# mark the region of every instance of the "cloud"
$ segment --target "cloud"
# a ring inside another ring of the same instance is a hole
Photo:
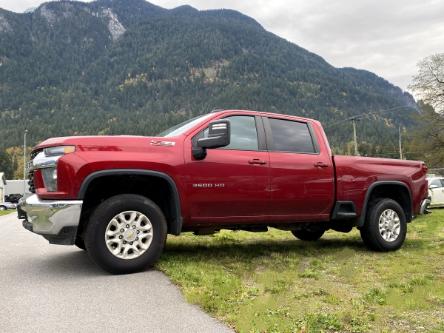
[[[406,89],[416,71],[416,64],[423,58],[434,53],[443,52],[444,44],[444,1],[436,0],[387,0],[383,1],[365,0],[309,0],[252,0],[248,1],[230,0],[151,0],[157,5],[170,8],[185,4],[189,4],[199,9],[229,8],[238,10],[254,18],[268,30],[323,57],[335,67],[354,67],[369,70]],[[34,0],[0,0],[0,7],[16,11],[22,11],[30,7],[34,7],[44,1]]]

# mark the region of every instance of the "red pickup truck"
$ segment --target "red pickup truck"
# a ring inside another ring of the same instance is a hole
[[[422,162],[360,157],[333,156],[321,124],[315,120],[279,114],[237,110],[225,110],[203,115],[169,129],[155,137],[119,136],[66,137],[48,139],[33,149],[30,171],[30,186],[33,193],[19,204],[18,213],[26,229],[43,236],[51,243],[69,245],[74,244],[87,251],[93,260],[104,269],[113,273],[126,273],[139,271],[154,264],[163,250],[167,234],[178,235],[182,232],[192,231],[197,234],[211,234],[221,229],[265,231],[270,227],[291,231],[295,237],[305,241],[316,241],[329,229],[349,233],[354,226],[359,229],[364,242],[371,250],[388,251],[399,249],[406,238],[407,224],[425,208],[427,195],[426,165]]]

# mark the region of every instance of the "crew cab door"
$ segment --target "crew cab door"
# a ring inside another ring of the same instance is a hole
[[[230,143],[227,147],[207,150],[207,156],[202,160],[195,160],[191,153],[191,147],[197,143],[197,139],[206,135],[206,130],[201,130],[190,139],[190,146],[185,148],[185,167],[187,200],[190,208],[190,219],[194,222],[222,221],[225,223],[246,222],[250,221],[257,222],[265,219],[264,215],[271,196],[267,190],[269,182],[269,155],[265,148],[265,139],[263,125],[260,117],[245,115],[234,115],[224,118],[229,120],[231,128]]]
[[[317,138],[317,134],[310,123],[281,118],[264,117],[264,121],[270,158],[270,179],[271,201],[268,212],[271,219],[290,222],[301,221],[323,221],[328,220],[334,201],[334,166],[329,152]]]

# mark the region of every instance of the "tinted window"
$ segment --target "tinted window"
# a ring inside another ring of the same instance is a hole
[[[255,118],[250,116],[233,116],[226,118],[230,121],[231,131],[230,145],[229,145],[223,149],[249,150],[258,150],[258,139]]]
[[[272,133],[272,144],[270,150],[277,151],[304,153],[316,153],[312,138],[308,127],[306,123],[270,118],[269,120]]]
[[[251,116],[234,116],[225,118],[230,121],[230,131],[231,129],[230,145],[229,145],[220,149],[245,150],[258,150],[258,139],[255,118]],[[193,145],[197,145],[197,139],[208,136],[208,128],[196,135],[193,139]]]

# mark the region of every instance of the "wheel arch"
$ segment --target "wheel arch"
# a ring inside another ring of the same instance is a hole
[[[359,217],[357,226],[361,227],[364,225],[367,214],[369,204],[373,199],[378,197],[385,198],[389,198],[394,200],[400,204],[403,209],[405,213],[407,222],[411,222],[412,218],[413,210],[412,196],[409,187],[404,183],[400,181],[378,181],[371,184],[367,190],[364,201],[360,217]],[[382,196],[381,193],[385,193]]]
[[[117,181],[117,186],[123,186],[120,188],[116,188],[105,194],[107,198],[116,194],[131,193],[143,195],[154,201],[162,210],[167,220],[168,228],[168,233],[175,235],[181,234],[182,224],[181,205],[179,193],[176,184],[172,178],[165,173],[150,170],[130,169],[114,169],[112,170],[104,170],[95,172],[87,176],[82,183],[78,195],[78,200],[84,200],[84,204],[82,208],[82,215],[79,233],[83,231],[82,227],[86,224],[92,208],[97,204],[96,199],[90,204],[88,199],[95,190],[101,191],[96,187],[105,184],[110,187],[110,182]],[[158,191],[159,186],[166,191]],[[153,184],[154,187],[146,186]]]

